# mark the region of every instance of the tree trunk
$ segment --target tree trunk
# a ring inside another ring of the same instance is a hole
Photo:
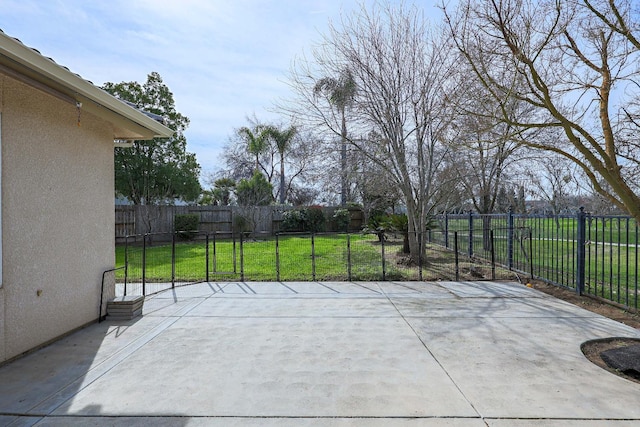
[[[403,253],[406,254],[410,254],[409,238],[409,234],[408,231],[404,231],[403,234]]]
[[[486,252],[491,251],[491,240],[490,236],[491,232],[491,217],[487,214],[482,214],[483,234],[483,247]]]
[[[411,260],[417,263],[420,258],[420,240],[417,238],[420,231],[419,215],[418,210],[412,198],[407,201],[408,232],[407,233],[408,247]]]
[[[346,142],[347,133],[345,112],[343,108],[342,113],[342,118],[341,141],[341,205],[342,207],[346,206],[347,200],[347,175],[346,177],[347,169]]]
[[[284,153],[281,153],[280,165],[281,169],[280,174],[280,204],[284,206],[286,198],[285,185],[285,178],[284,157]]]

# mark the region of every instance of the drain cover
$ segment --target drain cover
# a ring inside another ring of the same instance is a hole
[[[602,352],[600,355],[602,359],[608,366],[634,378],[640,379],[640,344],[610,349]]]

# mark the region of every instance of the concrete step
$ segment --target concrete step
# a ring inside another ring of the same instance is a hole
[[[112,299],[107,302],[107,319],[112,320],[130,320],[141,315],[144,301],[144,296],[123,296],[121,297],[117,297]]]

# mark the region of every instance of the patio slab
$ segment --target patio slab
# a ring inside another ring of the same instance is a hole
[[[364,298],[360,299],[354,298],[316,298],[300,297],[298,298],[255,298],[251,299],[241,298],[212,298],[208,299],[187,314],[188,317],[257,317],[278,318],[282,317],[305,318],[312,317],[321,318],[384,317],[398,317],[398,312],[388,300],[377,298]]]
[[[50,417],[46,419],[46,424],[42,423],[37,425],[51,427],[79,427],[101,425],[107,425],[111,427],[146,427],[150,425],[162,427],[321,427],[325,426],[338,427],[487,427],[485,423],[478,419],[452,418],[419,419],[413,418],[347,418],[288,418],[234,417],[141,417]]]
[[[406,298],[394,296],[390,296],[397,309],[406,317],[442,317],[465,318],[494,318],[498,317],[507,318],[521,317],[534,318],[603,318],[600,315],[580,308],[572,304],[553,298],[511,298],[479,297],[465,298],[462,305],[459,298],[429,298],[425,301],[421,298]]]
[[[542,413],[549,418],[574,418],[578,413],[580,418],[621,418],[620,413],[631,419],[640,419],[640,384],[620,378],[590,363],[580,351],[580,343],[595,337],[637,335],[637,330],[607,319],[583,317],[503,318],[448,318],[446,326],[438,319],[412,319],[412,325],[437,360],[483,416],[494,418],[540,418]],[[473,352],[471,357],[460,357],[469,351]]]
[[[476,413],[434,359],[424,350],[412,331],[401,319],[363,318],[288,319],[274,318],[189,318],[181,318],[144,347],[128,358],[127,363],[115,366],[110,373],[76,395],[73,400],[57,409],[54,414],[103,415],[163,415],[291,417],[354,417],[451,416],[474,417]],[[140,366],[158,366],[152,375]],[[122,395],[139,397],[124,401]],[[436,395],[430,391],[435,388],[440,391]]]
[[[147,297],[142,317],[131,321],[109,321],[96,324],[14,362],[0,367],[0,425],[23,426],[111,425],[246,426],[469,426],[628,426],[640,423],[639,384],[618,377],[586,361],[578,346],[587,340],[612,336],[640,337],[639,331],[517,284],[481,282],[336,282],[236,283],[207,283],[178,287]]]

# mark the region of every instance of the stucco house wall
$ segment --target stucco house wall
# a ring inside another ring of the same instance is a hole
[[[173,131],[159,122],[157,117],[131,107],[15,39],[0,31],[0,364],[98,319],[102,273],[115,266],[114,168],[114,146],[129,146],[133,141],[172,136]]]
[[[110,123],[82,111],[78,127],[78,112],[75,106],[6,76],[0,75],[2,134],[2,163],[3,279],[5,360],[96,319],[102,272],[114,266],[113,161],[113,133]]]

